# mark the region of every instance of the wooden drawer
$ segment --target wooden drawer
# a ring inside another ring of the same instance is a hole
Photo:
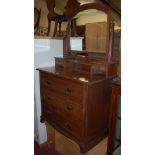
[[[80,137],[81,139],[82,135],[83,129],[81,125],[80,124],[82,123],[78,123],[73,121],[68,120],[68,118],[65,118],[60,115],[59,116],[56,112],[52,118],[52,122],[58,126],[62,129],[63,129],[72,135],[79,139]]]
[[[55,58],[55,65],[56,67],[69,68],[73,68],[74,67],[74,63],[73,59],[67,59],[59,58]]]
[[[82,105],[81,105],[78,103],[68,99],[55,93],[51,91],[46,89],[46,87],[43,87],[42,90],[42,99],[44,104],[48,104],[48,106],[50,106],[52,108],[58,113],[64,117],[66,117],[75,121],[79,122],[80,119],[81,121],[83,117],[82,109]]]
[[[74,136],[78,138],[81,138],[82,136],[83,128],[80,128],[82,127],[81,122],[82,121],[75,121],[72,119],[65,117],[64,117],[54,109],[53,109],[47,105],[46,104],[42,104],[42,109],[43,115],[45,119],[46,120],[50,122],[52,122],[52,124],[54,124],[62,129],[63,129]]]
[[[75,69],[81,70],[87,72],[91,72],[91,65],[90,65],[86,63],[81,63],[77,62],[79,63],[75,63]]]
[[[51,74],[49,74],[41,72],[41,86],[43,86],[47,88],[56,92],[58,92],[63,94],[67,96],[67,97],[71,97],[75,99],[82,100],[83,94],[83,84],[79,82],[73,81],[69,80],[65,78],[62,78],[54,76]]]
[[[45,119],[49,121],[51,120],[53,116],[53,112],[50,106],[46,105],[47,104],[42,104],[42,114]]]

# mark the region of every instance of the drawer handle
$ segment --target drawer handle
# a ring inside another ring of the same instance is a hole
[[[70,111],[73,109],[72,106],[68,105],[67,104],[66,108],[69,112]]]
[[[66,122],[65,125],[68,129],[71,129],[72,127],[70,123]]]
[[[50,101],[53,99],[51,97],[47,97],[47,100]]]
[[[46,85],[50,85],[51,83],[48,81],[45,82]]]
[[[67,93],[71,93],[72,91],[72,89],[67,87],[65,90]]]

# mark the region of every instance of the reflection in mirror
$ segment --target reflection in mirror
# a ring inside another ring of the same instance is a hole
[[[39,29],[39,23],[41,15],[41,8],[40,10],[36,8],[34,8],[34,34],[38,34],[39,32],[38,33]]]
[[[101,11],[94,9],[88,9],[90,10],[85,10],[78,13],[71,22],[71,33],[70,44],[71,50],[77,51],[92,52],[102,53],[106,53],[106,45],[107,27],[107,14]]]
[[[98,1],[96,0],[77,0],[80,4],[81,5],[87,4],[90,3],[94,3]]]
[[[79,51],[83,51],[84,50],[83,45],[83,41],[84,37],[71,37],[70,40],[71,50]]]

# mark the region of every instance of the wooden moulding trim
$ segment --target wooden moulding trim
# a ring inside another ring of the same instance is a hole
[[[107,155],[112,155],[113,151],[114,141],[115,133],[116,123],[116,119],[118,107],[118,95],[122,94],[121,93],[121,87],[119,86],[112,86],[112,101],[110,114],[109,117],[110,115],[109,120],[109,131],[108,140],[107,151]]]
[[[109,51],[109,47],[110,35],[110,16],[111,15],[107,14],[107,28],[106,41],[106,60],[108,60]]]
[[[86,4],[82,5],[77,8],[75,8],[74,12],[72,14],[68,14],[67,17],[68,19],[72,19],[75,15],[81,11],[87,10],[90,9],[96,9],[104,12],[108,14],[109,10],[109,9],[99,4],[95,3],[89,3],[91,4]]]
[[[110,32],[109,37],[109,44],[108,57],[108,61],[109,63],[112,59],[113,55],[113,50],[114,36],[113,38],[114,34],[114,23],[112,20],[110,23],[110,29],[109,27]]]
[[[109,2],[106,0],[101,0],[103,3],[104,4],[108,6],[109,7],[111,7],[109,8],[116,12],[120,17],[121,15],[121,10],[118,9],[113,2]]]

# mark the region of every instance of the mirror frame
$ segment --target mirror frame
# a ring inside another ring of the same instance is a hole
[[[74,56],[78,54],[84,54],[88,56],[89,55],[91,55],[91,57],[99,57],[108,61],[111,61],[112,59],[113,46],[113,42],[114,36],[113,38],[114,32],[114,23],[111,19],[110,17],[110,13],[109,8],[106,7],[97,3],[89,3],[87,4],[81,5],[73,10],[75,11],[71,12],[68,14],[66,9],[66,14],[68,22],[67,30],[66,43],[67,44],[66,47],[64,54],[65,56],[69,55]],[[75,15],[76,15],[81,11],[88,10],[90,9],[95,9],[103,12],[107,14],[107,28],[106,45],[106,53],[100,54],[102,53],[93,52],[93,51],[89,53],[90,52],[76,51],[76,52],[72,50],[71,49],[70,41],[71,33],[71,21]]]

